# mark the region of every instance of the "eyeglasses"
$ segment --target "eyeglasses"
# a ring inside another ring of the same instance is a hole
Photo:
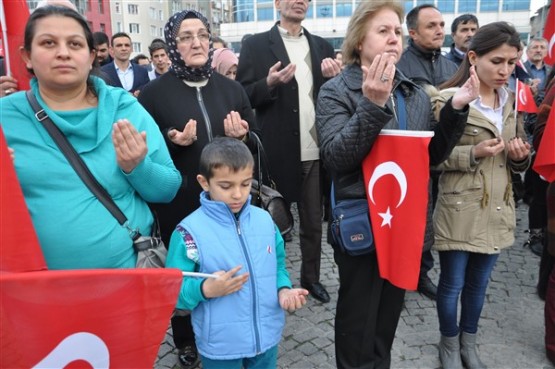
[[[176,42],[179,44],[183,44],[188,45],[192,44],[195,38],[196,38],[200,41],[198,42],[204,43],[209,41],[211,36],[210,33],[206,32],[201,32],[196,35],[190,34],[188,33],[182,34],[176,37]]]

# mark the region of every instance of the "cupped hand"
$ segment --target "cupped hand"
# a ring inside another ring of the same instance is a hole
[[[218,278],[207,278],[202,285],[203,293],[206,298],[212,298],[224,296],[239,291],[248,280],[249,274],[245,273],[237,276],[233,276],[243,267],[239,265],[226,272],[224,271],[220,271],[213,273]]]
[[[197,130],[196,128],[197,124],[196,120],[190,119],[186,124],[183,130],[184,131],[180,131],[174,128],[174,129],[169,130],[167,135],[171,142],[177,145],[182,146],[188,146],[193,144],[197,139]]]
[[[324,78],[331,78],[335,76],[341,72],[341,64],[336,60],[332,58],[326,58],[322,60],[321,64],[321,68],[322,74]]]
[[[148,151],[146,140],[146,132],[138,132],[132,124],[127,119],[120,119],[113,126],[112,139],[115,149],[117,162],[120,168],[126,173],[130,173],[145,157]]]
[[[459,110],[463,109],[467,105],[471,102],[478,98],[480,90],[480,82],[475,70],[475,66],[470,66],[470,76],[463,86],[457,90],[452,99],[452,105],[454,109]]]
[[[280,61],[270,67],[266,81],[269,88],[272,88],[278,85],[287,83],[292,80],[295,74],[296,69],[296,65],[291,63],[285,67],[280,70],[282,64]]]
[[[279,291],[278,297],[281,308],[289,312],[293,312],[298,309],[307,303],[306,297],[309,293],[306,289],[300,288],[294,288],[292,289],[284,288]]]
[[[247,133],[249,129],[249,125],[246,121],[241,119],[241,117],[239,113],[235,111],[231,111],[224,120],[224,131],[226,136],[236,138],[243,138]]]
[[[391,94],[393,87],[396,68],[395,65],[396,57],[392,54],[385,53],[376,55],[370,67],[362,66],[363,77],[362,80],[362,88],[364,96],[377,105],[384,107]]]
[[[473,152],[474,158],[477,159],[485,157],[491,157],[495,156],[505,149],[505,143],[499,136],[498,138],[488,139],[482,141],[476,145],[472,148]]]
[[[524,141],[519,137],[515,137],[510,139],[507,143],[508,156],[511,160],[516,161],[521,161],[527,158],[530,154],[531,146],[528,142]]]

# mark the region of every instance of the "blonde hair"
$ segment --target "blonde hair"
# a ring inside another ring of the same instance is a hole
[[[348,26],[342,47],[343,59],[343,63],[347,65],[352,64],[361,64],[361,61],[359,51],[359,46],[362,42],[366,34],[367,28],[367,22],[374,17],[376,13],[385,8],[390,9],[398,15],[400,23],[403,23],[404,14],[404,10],[400,2],[393,0],[373,0],[371,1],[364,1],[360,3],[351,17]]]

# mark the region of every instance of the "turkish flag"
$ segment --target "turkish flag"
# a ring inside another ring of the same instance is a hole
[[[26,205],[6,143],[3,132],[0,127],[0,243],[0,272],[19,272],[45,270],[46,264]]]
[[[428,145],[434,132],[423,131],[382,130],[362,165],[379,268],[380,276],[400,288],[416,291],[418,279],[427,217],[429,170]]]
[[[551,109],[546,124],[534,162],[533,168],[537,173],[545,178],[549,182],[555,182],[555,109]]]
[[[548,15],[545,21],[545,24],[543,36],[548,42],[548,54],[544,60],[545,64],[554,65],[555,63],[555,12],[554,7],[552,4],[549,10]]]
[[[516,110],[520,112],[537,113],[538,109],[534,98],[529,85],[526,84],[517,79],[516,82],[516,93],[517,101],[516,106],[517,104]]]
[[[177,299],[182,279],[181,271],[175,269],[131,269],[51,271],[0,274],[0,368],[64,368],[70,364],[74,367],[99,368],[147,368],[152,369]]]
[[[0,0],[0,25],[3,43],[5,68],[6,74],[10,75],[18,81],[18,87],[21,91],[29,89],[29,80],[30,76],[20,55],[19,49],[24,43],[24,32],[26,23],[29,16],[29,9],[25,0]]]

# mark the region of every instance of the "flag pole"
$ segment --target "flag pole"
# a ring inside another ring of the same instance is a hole
[[[515,124],[517,124],[518,107],[519,95],[519,85],[520,82],[518,78],[515,73],[515,92],[516,96],[515,101],[515,105],[514,114]]]
[[[7,28],[3,0],[0,0],[0,22],[2,30],[2,36],[4,52],[5,73],[9,76],[11,75],[11,69],[10,62],[9,49],[8,45]]]

